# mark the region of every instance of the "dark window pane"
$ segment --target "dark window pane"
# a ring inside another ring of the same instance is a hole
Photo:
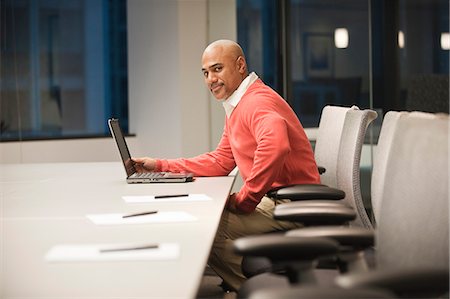
[[[449,51],[444,49],[441,44],[441,36],[445,38],[445,34],[449,32],[449,2],[445,0],[435,1],[424,0],[409,1],[401,0],[399,3],[399,31],[403,36],[403,43],[399,45],[400,87],[401,102],[405,102],[405,109],[410,110],[416,110],[432,112],[449,112],[448,102],[449,96],[448,90],[449,86]]]
[[[305,127],[317,127],[322,109],[327,104],[337,105],[369,107],[369,49],[368,8],[367,2],[356,0],[342,0],[338,1],[324,0],[293,0],[289,2],[290,24],[289,47],[290,58],[289,63],[290,67],[291,101],[293,107]]]
[[[262,0],[238,0],[238,39],[247,55],[250,68],[256,71],[264,81],[278,91],[289,102],[305,127],[317,127],[322,107],[327,104],[342,105],[356,105],[364,107],[370,107],[369,92],[369,35],[368,6],[367,2],[358,0],[294,0],[290,1]],[[337,48],[334,35],[337,28],[347,33],[348,43],[344,48]]]
[[[282,83],[279,75],[280,69],[279,61],[280,57],[279,44],[280,43],[279,36],[279,1],[275,0],[262,0],[258,1],[250,0],[237,0],[238,40],[246,55],[249,70],[255,72],[269,85],[276,90],[280,92]]]
[[[445,0],[384,0],[382,1],[372,1],[373,45],[373,70],[374,86],[373,91],[374,107],[380,108],[385,112],[391,110],[416,110],[430,112],[449,112],[448,104],[449,94],[448,89],[449,79],[449,51],[441,46],[440,38],[449,32],[449,2]]]
[[[0,112],[1,130],[0,140],[12,140],[95,136],[108,134],[106,120],[110,116],[120,117],[127,131],[128,116],[127,101],[126,0],[56,1],[49,0],[21,1],[4,0],[0,2],[1,23],[1,85]]]

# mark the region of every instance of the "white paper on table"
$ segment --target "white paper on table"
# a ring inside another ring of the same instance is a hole
[[[212,198],[204,194],[189,194],[188,196],[184,197],[173,197],[159,198],[155,198],[155,195],[135,196],[122,196],[125,202],[130,203],[143,203],[164,202],[184,202],[201,201],[205,201],[212,200]]]
[[[123,218],[124,214],[94,214],[86,215],[87,218],[91,220],[94,224],[101,225],[133,224],[158,223],[188,222],[196,221],[198,219],[187,212],[181,211],[164,211],[153,214],[136,216],[132,217]]]
[[[76,245],[59,245],[52,247],[46,255],[45,260],[49,262],[80,262],[85,261],[89,262],[94,261],[128,261],[151,260],[167,260],[179,258],[180,253],[179,243],[162,243],[158,244],[158,248],[140,249],[134,249],[146,245],[144,244],[134,244],[98,244]],[[102,249],[114,249],[112,248],[129,249],[131,250],[124,250],[104,252],[99,251]]]

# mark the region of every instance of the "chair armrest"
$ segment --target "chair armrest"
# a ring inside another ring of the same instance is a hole
[[[279,262],[296,260],[297,261],[312,261],[322,256],[334,254],[338,252],[339,244],[334,240],[323,238],[309,238],[289,237],[279,234],[266,234],[264,235],[252,236],[240,238],[233,242],[233,249],[236,254],[247,256],[264,256],[268,258],[273,262]]]
[[[356,212],[351,208],[344,206],[337,205],[335,206],[311,206],[299,207],[285,208],[287,207],[280,208],[277,206],[274,211],[274,219],[286,221],[300,222],[307,226],[314,225],[337,225],[346,223],[356,218]],[[288,206],[290,203],[286,203]],[[285,204],[279,205],[284,206]]]
[[[330,238],[337,241],[343,246],[349,246],[360,249],[368,248],[373,246],[375,241],[375,236],[374,231],[363,228],[357,227],[328,226],[322,226],[320,227],[309,227],[298,229],[291,230],[286,233],[286,236],[301,237],[319,237]]]
[[[407,295],[422,296],[426,294],[430,296],[440,295],[449,291],[449,269],[447,268],[439,269],[416,268],[412,269],[390,270],[379,270],[362,273],[342,275],[336,279],[336,283],[343,288],[361,288],[370,287],[387,289],[396,294],[402,296]]]
[[[297,200],[326,199],[337,200],[345,198],[345,192],[341,190],[323,185],[317,184],[300,184],[291,186],[279,188],[270,191],[266,194],[271,198],[276,199],[289,199],[294,201]]]
[[[380,298],[394,298],[393,294],[385,290],[371,289],[358,289],[350,290],[326,287],[315,287],[295,286],[297,287],[273,288],[262,288],[251,293],[248,297],[250,299],[275,299],[273,298],[282,299],[302,298],[317,299],[330,298],[337,299],[352,299],[371,298],[375,299]]]

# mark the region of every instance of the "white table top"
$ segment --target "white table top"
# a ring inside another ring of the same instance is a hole
[[[191,183],[138,184],[133,186],[125,182],[123,167],[120,163],[62,163],[58,164],[32,164],[0,165],[0,236],[0,298],[113,298],[194,298],[196,294],[223,208],[233,183],[234,177],[198,178]],[[74,245],[123,244],[172,243],[179,245],[180,253],[176,259],[166,260],[49,262],[44,258],[52,247],[65,244]],[[87,214],[131,213],[156,209],[161,212],[181,211],[192,215],[197,220],[188,222],[105,225],[96,225],[87,218]],[[121,196],[159,195],[169,193],[205,194],[212,199],[207,201],[142,203],[136,204],[126,203]]]

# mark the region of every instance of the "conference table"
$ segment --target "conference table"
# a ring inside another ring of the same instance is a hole
[[[126,184],[123,167],[120,163],[102,162],[96,163],[6,164],[0,166],[0,299],[25,298],[195,298],[197,293],[220,218],[234,181],[234,176],[216,177],[197,177],[194,182],[178,183]],[[189,197],[155,199],[154,195],[189,194]],[[152,211],[158,211],[153,214],[123,218],[124,215]]]

